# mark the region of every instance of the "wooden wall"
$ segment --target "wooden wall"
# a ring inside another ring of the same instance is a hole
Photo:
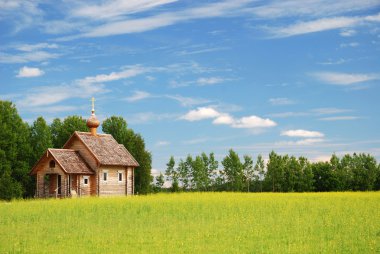
[[[126,195],[126,186],[127,182],[126,175],[126,171],[124,167],[109,167],[103,166],[105,167],[101,167],[98,171],[99,183],[99,196],[111,196]],[[122,181],[119,181],[118,176],[119,171],[123,174],[123,178]],[[104,171],[108,173],[107,181],[104,181],[103,176]]]

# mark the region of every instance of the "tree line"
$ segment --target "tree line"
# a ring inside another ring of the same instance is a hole
[[[314,191],[318,192],[339,191],[363,191],[380,190],[380,166],[372,155],[361,153],[347,154],[340,158],[333,154],[329,162],[317,162],[311,163],[307,158],[276,154],[273,150],[269,155],[269,161],[265,163],[262,156],[258,155],[254,163],[252,156],[246,155],[241,159],[237,153],[231,149],[221,162],[221,169],[213,153],[207,154],[203,153],[194,157],[189,155],[184,159],[179,159],[177,166],[173,155],[169,160],[165,174],[161,174],[155,178],[154,191],[165,191],[233,191],[256,192],[309,192]],[[164,188],[165,180],[172,183],[169,189]]]
[[[35,188],[35,179],[29,175],[30,170],[48,148],[62,148],[71,135],[76,131],[88,131],[85,119],[79,116],[69,116],[62,120],[58,118],[54,119],[49,126],[43,117],[39,117],[30,125],[22,120],[17,111],[16,107],[11,101],[0,101],[0,199],[9,200],[13,198],[26,198],[34,196]],[[141,135],[136,133],[131,129],[127,127],[127,122],[121,117],[113,116],[106,119],[102,124],[102,129],[104,133],[111,134],[119,143],[124,145],[139,163],[140,167],[135,170],[135,188],[136,192],[144,194],[150,192],[152,178],[151,173],[151,154],[145,149],[145,142]]]

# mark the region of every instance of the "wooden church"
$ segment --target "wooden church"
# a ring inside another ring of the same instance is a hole
[[[91,132],[81,132],[75,131],[64,145],[62,149],[55,149],[49,148],[31,170],[30,174],[36,176],[36,197],[42,198],[47,197],[97,196],[134,195],[134,169],[140,165],[138,163],[124,146],[120,144],[109,134],[98,134],[97,129],[100,124],[99,120],[95,117],[94,102],[92,98],[92,113],[86,123]]]

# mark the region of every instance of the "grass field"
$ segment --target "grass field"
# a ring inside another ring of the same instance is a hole
[[[16,201],[9,203],[0,203],[0,253],[380,253],[380,193],[370,192],[366,193],[333,193],[285,194],[201,193],[165,194],[117,198],[90,198],[76,199]]]

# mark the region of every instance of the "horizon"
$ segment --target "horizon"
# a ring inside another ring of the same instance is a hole
[[[24,1],[0,2],[1,35],[0,58],[0,100],[10,100],[15,104],[21,117],[30,124],[40,115],[50,123],[55,118],[64,118],[71,115],[78,115],[87,119],[91,113],[91,97],[95,97],[95,112],[100,121],[114,115],[123,117],[134,131],[141,134],[152,154],[152,173],[164,172],[171,154],[177,161],[189,155],[214,152],[219,163],[231,148],[241,156],[248,154],[256,158],[259,153],[267,160],[269,152],[307,157],[311,161],[325,161],[334,153],[340,157],[347,153],[369,153],[380,161],[380,136],[378,131],[380,110],[379,94],[380,66],[380,2],[372,0],[362,2],[313,0],[309,1],[210,1],[194,4],[189,1],[163,0],[145,0],[138,3],[118,1],[99,1],[93,4],[78,2],[57,2],[53,4],[36,1]]]

